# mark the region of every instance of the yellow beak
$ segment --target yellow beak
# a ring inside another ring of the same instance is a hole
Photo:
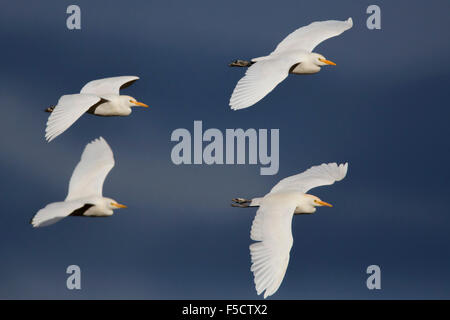
[[[143,103],[137,101],[133,101],[132,103],[138,106],[144,107],[148,108],[149,106]]]
[[[326,202],[319,200],[315,202],[317,202],[317,203],[323,206],[334,207],[332,205]]]
[[[116,203],[112,203],[112,205],[118,208],[127,208],[127,206],[122,204]]]
[[[333,62],[332,61],[320,58],[319,59],[320,61],[329,65],[331,65],[335,66],[337,65]]]

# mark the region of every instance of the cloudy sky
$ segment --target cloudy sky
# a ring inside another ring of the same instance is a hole
[[[293,223],[294,244],[286,276],[274,299],[333,299],[450,298],[450,214],[447,201],[450,190],[449,108],[450,46],[445,33],[450,29],[449,1],[417,2],[402,0],[382,4],[382,30],[366,29],[366,8],[374,2],[358,1],[257,1],[234,0],[222,1],[80,1],[82,30],[71,31],[66,28],[66,8],[74,1],[16,1],[3,4],[0,13],[0,94],[1,100],[0,179],[1,208],[0,222],[0,298],[117,299],[256,299],[248,252],[250,226],[256,210],[230,208],[230,198],[263,196],[278,180],[324,162],[349,162],[348,178],[332,186],[313,189],[313,193],[335,207],[319,209],[315,215],[295,216]],[[228,106],[229,96],[245,70],[226,67],[235,58],[247,59],[267,54],[290,32],[315,20],[354,19],[354,27],[339,37],[323,42],[315,50],[338,64],[311,76],[291,76],[256,106],[233,113]],[[204,128],[280,129],[280,170],[276,176],[260,176],[258,165],[174,165],[171,160],[171,133],[179,127],[193,131],[193,120],[202,120]],[[33,229],[28,221],[42,206],[65,198],[68,181],[86,143],[102,135],[114,150],[116,165],[105,182],[103,194],[129,206],[108,219],[69,218],[47,228]],[[51,144],[43,140],[47,114],[42,110],[56,103],[61,94],[76,93],[89,80],[120,75],[138,75],[141,79],[123,91],[152,106],[148,109],[135,109],[129,118],[83,117]],[[82,290],[70,292],[66,287],[66,266],[78,264],[82,271]],[[366,288],[366,267],[373,264],[381,266],[382,290],[370,291]]]

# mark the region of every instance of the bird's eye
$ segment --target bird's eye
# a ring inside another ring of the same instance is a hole
[[[130,103],[133,103],[133,100],[129,100]]]

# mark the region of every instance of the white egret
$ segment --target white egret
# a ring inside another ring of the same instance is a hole
[[[274,294],[278,289],[284,277],[288,264],[293,240],[291,227],[293,214],[310,214],[315,212],[317,206],[325,206],[332,207],[332,205],[314,196],[306,193],[311,189],[319,186],[330,185],[341,180],[346,176],[348,164],[341,164],[331,163],[312,167],[302,173],[283,179],[273,187],[271,191],[263,197],[250,200],[241,198],[233,199],[233,207],[259,207],[251,227],[251,240],[259,241],[250,245],[250,251],[252,264],[251,269],[254,275],[254,281],[258,295],[264,291],[264,298]]]
[[[51,113],[47,123],[45,136],[47,141],[51,141],[66,130],[79,118],[85,113],[88,113],[99,116],[127,116],[132,112],[131,107],[137,106],[148,107],[148,105],[137,101],[133,97],[119,94],[120,89],[126,88],[140,78],[136,76],[121,76],[101,79],[88,82],[81,90],[79,94],[62,95],[59,100],[57,106],[47,108],[46,111]]]
[[[300,28],[287,36],[276,48],[270,55],[251,59],[251,61],[237,60],[230,64],[230,66],[249,67],[244,77],[239,80],[231,96],[230,103],[231,109],[236,110],[249,107],[256,103],[268,94],[291,73],[294,74],[311,74],[319,72],[322,66],[329,65],[336,65],[335,63],[326,59],[323,55],[312,52],[316,46],[325,40],[339,35],[352,27],[353,23],[351,17],[346,21],[338,21],[334,20],[314,22],[306,26]]]
[[[102,197],[102,190],[104,181],[107,175],[114,165],[114,160],[112,150],[104,139],[100,137],[87,145],[84,150],[80,160],[75,169],[70,180],[67,198],[62,202],[51,203],[42,209],[38,211],[31,221],[32,227],[38,227],[50,225],[68,216],[104,217],[113,215],[113,209],[126,208],[126,206],[118,203],[114,199]]]

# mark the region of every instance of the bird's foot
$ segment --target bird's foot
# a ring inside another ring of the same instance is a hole
[[[56,106],[51,106],[47,108],[46,107],[45,112],[49,112],[49,113],[53,112],[53,111],[55,107]]]
[[[249,200],[241,198],[236,198],[232,199],[233,203],[230,205],[234,207],[246,208],[250,206],[251,200]]]
[[[252,65],[254,63],[252,62],[243,60],[239,60],[239,59],[234,61],[229,64],[230,67],[248,67]]]

